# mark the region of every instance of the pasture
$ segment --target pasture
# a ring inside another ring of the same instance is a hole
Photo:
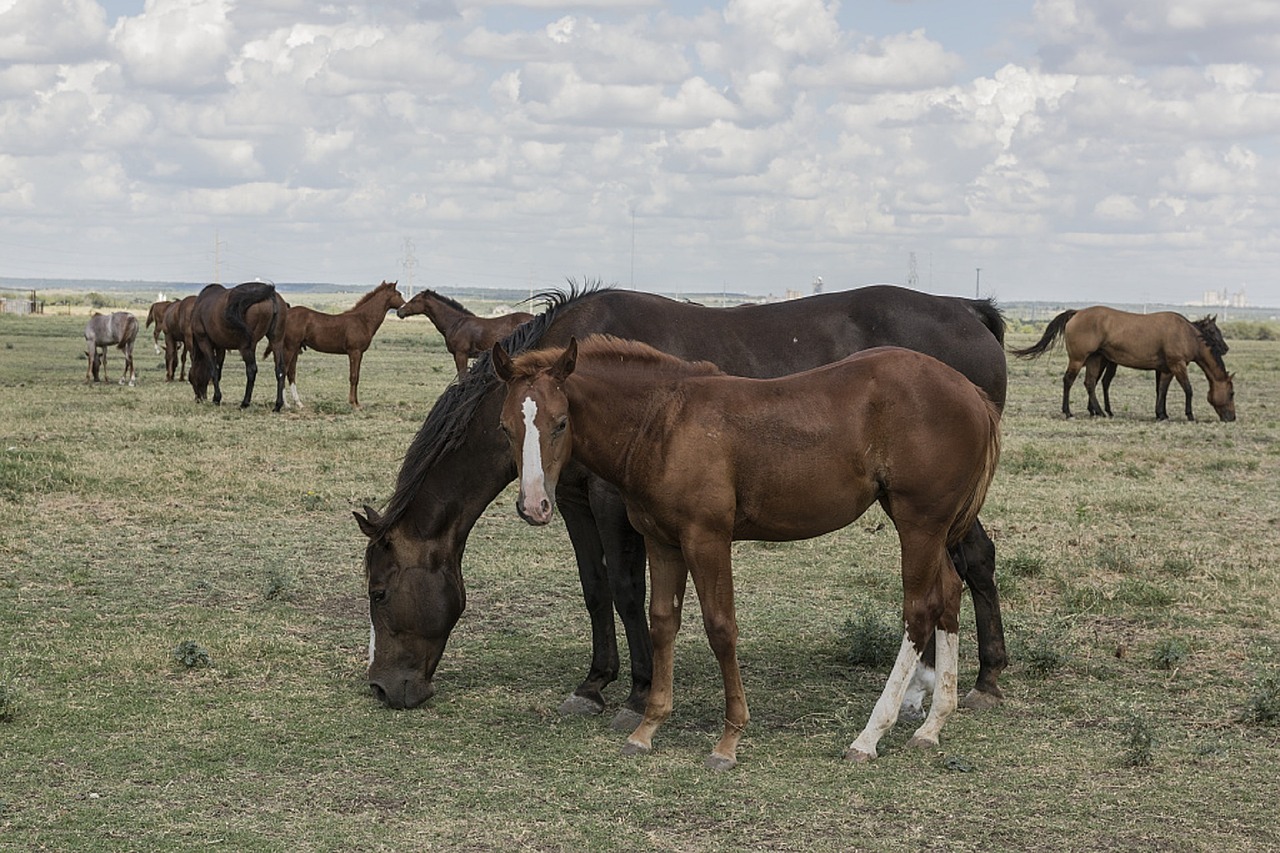
[[[0,317],[0,847],[11,849],[496,850],[1262,850],[1280,847],[1274,800],[1280,741],[1280,342],[1230,340],[1239,422],[1219,423],[1205,400],[1205,376],[1192,368],[1199,422],[1154,422],[1152,376],[1122,369],[1112,388],[1113,421],[1060,417],[1062,353],[1011,363],[1003,458],[982,515],[995,542],[1011,664],[1000,680],[1007,699],[997,710],[954,714],[936,754],[904,749],[912,727],[895,727],[870,766],[840,760],[879,695],[890,663],[861,663],[887,629],[896,652],[901,595],[896,538],[877,508],[833,536],[790,544],[739,543],[735,549],[742,670],[752,717],[733,772],[713,774],[702,763],[723,726],[719,672],[691,608],[676,645],[675,710],[649,756],[625,757],[607,719],[561,719],[554,710],[588,666],[588,627],[568,540],[559,519],[537,530],[516,518],[511,487],[475,525],[464,560],[469,604],[435,677],[440,692],[420,710],[392,713],[371,698],[363,679],[368,637],[361,535],[350,511],[388,499],[405,449],[454,369],[437,331],[423,318],[385,320],[363,362],[359,412],[347,405],[347,359],[305,351],[297,364],[304,409],[273,414],[263,372],[250,410],[235,406],[245,375],[233,353],[223,375],[229,406],[196,405],[188,383],[164,383],[162,357],[138,341],[138,387],[84,383],[83,316]],[[960,684],[966,690],[977,668],[969,597],[962,602]]]

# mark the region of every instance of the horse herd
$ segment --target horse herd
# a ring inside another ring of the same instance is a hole
[[[673,648],[690,576],[724,684],[725,727],[706,764],[713,769],[731,768],[749,717],[739,666],[730,542],[743,539],[786,541],[814,537],[846,526],[878,502],[898,531],[904,599],[901,650],[866,726],[844,753],[852,762],[873,759],[879,741],[900,716],[922,720],[910,743],[935,748],[946,719],[957,707],[990,708],[1003,699],[997,678],[1008,663],[994,566],[996,549],[978,517],[996,466],[1007,383],[1004,317],[992,301],[930,295],[886,284],[778,303],[714,309],[653,295],[594,286],[544,294],[545,311],[512,319],[501,335],[449,342],[466,309],[425,290],[407,304],[386,281],[340,316],[287,307],[269,285],[205,288],[184,316],[183,299],[150,318],[192,352],[192,386],[211,371],[215,385],[226,348],[240,348],[252,390],[254,345],[265,336],[276,361],[278,411],[301,348],[349,353],[354,407],[360,357],[387,311],[429,313],[457,361],[458,377],[437,399],[405,454],[393,494],[382,513],[369,506],[354,514],[364,536],[370,627],[368,681],[375,696],[389,708],[416,708],[435,694],[434,674],[466,603],[462,556],[472,525],[506,486],[518,479],[517,513],[531,524],[546,524],[558,508],[572,543],[592,629],[592,654],[586,677],[561,705],[561,713],[602,713],[605,689],[621,674],[614,612],[626,632],[631,685],[613,726],[629,732],[624,752],[646,752],[673,708]],[[1063,337],[1070,361],[1063,382],[1063,413],[1070,417],[1069,388],[1084,367],[1092,415],[1111,415],[1108,387],[1117,365],[1157,372],[1156,417],[1166,418],[1165,393],[1175,377],[1187,392],[1186,415],[1193,418],[1187,364],[1198,363],[1210,381],[1209,402],[1223,421],[1235,420],[1233,382],[1222,361],[1227,347],[1212,317],[1192,323],[1176,313],[1137,315],[1097,307],[1058,314],[1037,343],[1012,353],[1034,359]],[[972,592],[980,664],[975,684],[961,702],[958,691],[958,614],[962,580]],[[1102,378],[1106,407],[1097,405],[1094,388]]]
[[[362,358],[388,311],[396,308],[399,318],[425,314],[442,334],[460,375],[466,371],[468,362],[533,315],[519,312],[494,318],[478,317],[455,300],[425,289],[406,302],[393,282],[382,281],[350,309],[336,315],[287,304],[270,283],[248,282],[229,288],[212,283],[196,295],[151,304],[145,325],[153,328],[153,345],[165,355],[166,381],[187,380],[187,360],[191,359],[190,381],[197,401],[207,400],[209,382],[214,383],[213,403],[221,403],[220,379],[227,351],[239,351],[246,368],[246,387],[241,407],[250,405],[257,372],[256,345],[266,339],[263,358],[272,356],[277,384],[274,411],[284,408],[286,385],[296,406],[302,405],[296,382],[297,359],[303,350],[347,355],[349,364],[349,405],[359,409],[358,386]],[[92,367],[85,380],[99,381],[99,363],[104,371],[107,347],[117,345],[127,356],[126,372],[120,383],[134,385],[133,347],[139,329],[135,315],[121,311],[110,315],[94,314],[85,328],[86,353]]]

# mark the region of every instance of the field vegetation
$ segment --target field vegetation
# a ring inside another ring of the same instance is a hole
[[[995,540],[1011,660],[1001,708],[954,715],[937,754],[905,749],[910,728],[894,729],[869,767],[840,760],[883,687],[901,602],[895,532],[877,508],[840,533],[807,542],[735,546],[742,664],[752,719],[734,771],[715,775],[701,765],[721,727],[720,677],[692,610],[677,645],[675,713],[647,757],[624,757],[607,719],[560,719],[554,708],[585,672],[590,640],[564,526],[533,530],[516,518],[510,490],[476,524],[464,559],[469,603],[437,674],[438,695],[415,712],[384,711],[363,683],[368,631],[360,535],[350,511],[388,499],[405,449],[453,371],[439,336],[424,318],[386,320],[363,364],[359,412],[346,405],[346,358],[304,352],[297,373],[306,409],[272,414],[269,371],[261,372],[254,407],[196,405],[189,384],[164,382],[162,359],[140,338],[137,388],[84,384],[83,316],[0,317],[0,848],[31,850],[400,850],[1273,850],[1280,846],[1275,805],[1280,736],[1280,341],[1232,340],[1227,366],[1236,372],[1237,423],[1219,423],[1204,397],[1207,381],[1193,368],[1198,422],[1155,423],[1152,376],[1122,369],[1112,389],[1114,420],[1060,417],[1062,353],[1011,365],[1003,460],[982,516]],[[967,689],[977,668],[971,609],[962,604],[961,683]],[[228,358],[224,395],[239,400],[244,371]]]

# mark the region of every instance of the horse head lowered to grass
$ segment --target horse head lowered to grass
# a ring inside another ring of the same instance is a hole
[[[686,362],[643,344],[598,336],[568,346],[525,353],[513,360],[497,343],[492,361],[507,390],[501,418],[519,477],[518,514],[535,525],[550,522],[557,480],[572,459],[618,488],[629,517],[644,537],[651,579],[649,616],[654,652],[653,683],[644,717],[627,741],[627,752],[649,752],[653,735],[673,711],[673,647],[689,576],[694,581],[708,639],[720,666],[725,692],[725,727],[707,763],[716,770],[732,767],[749,717],[739,668],[731,544],[735,540],[789,541],[814,537],[845,527],[877,502],[896,526],[901,547],[904,633],[900,653],[870,720],[845,755],[852,760],[874,759],[878,740],[894,723],[911,683],[930,644],[936,644],[936,672],[920,679],[934,688],[929,713],[914,735],[913,744],[937,748],[940,728],[957,705],[958,618],[961,584],[948,556],[976,520],[999,457],[999,409],[963,375],[927,355],[892,347],[870,349],[829,365],[771,380],[727,376],[708,362]]]

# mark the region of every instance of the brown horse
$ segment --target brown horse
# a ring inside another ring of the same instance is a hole
[[[219,284],[209,284],[197,296],[193,304],[191,320],[191,368],[189,377],[197,402],[205,400],[210,378],[214,385],[213,404],[221,404],[220,380],[226,351],[232,348],[239,351],[246,368],[246,386],[241,409],[250,405],[257,372],[255,350],[257,342],[265,337],[273,347],[277,388],[274,412],[283,408],[284,362],[283,341],[287,304],[269,282],[247,282],[228,289]]]
[[[519,326],[533,318],[532,313],[516,312],[492,318],[478,317],[455,300],[428,289],[419,292],[397,310],[397,317],[403,318],[424,313],[444,338],[447,350],[453,355],[458,376],[463,376],[468,368],[468,359],[477,357],[489,351],[493,344],[512,333]]]
[[[162,320],[165,337],[165,349],[166,381],[173,381],[175,372],[179,370],[179,358],[181,362],[179,381],[185,381],[188,355],[191,349],[191,316],[196,296],[191,295],[169,305]]]
[[[284,341],[286,380],[296,405],[302,407],[296,385],[297,360],[301,349],[308,348],[321,353],[346,354],[349,360],[349,403],[354,408],[360,408],[357,393],[362,358],[389,310],[403,306],[405,302],[396,288],[396,282],[384,281],[358,301],[351,309],[336,315],[320,312],[301,306],[291,306],[286,315]],[[268,345],[264,357],[273,351]]]
[[[151,327],[154,323],[153,338],[153,344],[156,354],[164,352],[160,344],[160,336],[163,331],[163,318],[168,309],[178,301],[176,300],[168,300],[151,303],[144,326]]]
[[[1067,418],[1072,417],[1069,401],[1071,388],[1082,367],[1088,367],[1085,382],[1089,398],[1088,409],[1091,415],[1110,414],[1109,385],[1116,365],[1157,371],[1156,419],[1168,419],[1166,403],[1169,384],[1175,377],[1184,390],[1186,418],[1193,421],[1192,389],[1187,373],[1187,364],[1194,363],[1200,366],[1210,383],[1208,400],[1223,421],[1235,421],[1233,375],[1227,372],[1222,356],[1229,350],[1212,316],[1193,322],[1174,312],[1136,314],[1098,305],[1085,309],[1064,311],[1051,320],[1040,340],[1034,345],[1011,352],[1021,358],[1035,358],[1050,349],[1061,335],[1064,341],[1069,360],[1063,379],[1062,411]],[[1094,389],[1099,377],[1103,378],[1108,405],[1105,409],[1098,404]]]
[[[114,345],[125,354],[126,364],[119,384],[134,386],[136,381],[133,350],[138,330],[137,318],[131,313],[122,311],[107,315],[95,312],[86,325],[84,332],[86,355],[89,363],[86,368],[86,381],[99,382],[100,367],[102,380],[106,381],[107,350]]]
[[[864,730],[845,752],[850,760],[870,760],[882,735],[892,726],[927,645],[937,643],[930,711],[911,743],[936,749],[941,728],[957,705],[958,615],[962,585],[947,554],[971,529],[995,471],[999,453],[999,409],[962,374],[929,356],[899,348],[875,348],[816,369],[775,379],[729,377],[708,362],[686,362],[639,343],[597,335],[561,348],[524,353],[513,360],[498,343],[493,350],[494,371],[507,384],[500,422],[515,459],[519,484],[518,511],[531,524],[549,523],[560,470],[573,458],[619,489],[629,516],[644,536],[651,571],[650,624],[654,650],[653,683],[644,717],[627,741],[626,753],[649,752],[656,729],[670,716],[673,703],[673,645],[679,626],[687,576],[693,576],[708,639],[720,665],[725,695],[725,728],[707,763],[714,769],[731,768],[749,716],[736,654],[737,637],[730,543],[737,540],[793,541],[842,529],[878,501],[899,532],[906,628],[896,664]]]

